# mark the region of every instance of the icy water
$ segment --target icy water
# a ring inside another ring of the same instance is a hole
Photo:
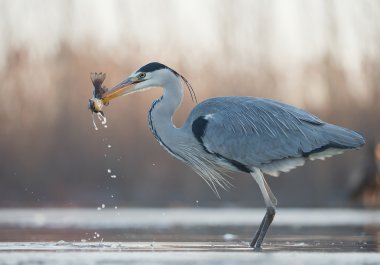
[[[171,209],[164,209],[86,209],[0,209],[0,264],[218,264],[380,264],[380,211],[370,211],[335,209],[330,210],[280,209],[266,239],[262,253],[253,252],[248,245],[265,211],[261,209]]]

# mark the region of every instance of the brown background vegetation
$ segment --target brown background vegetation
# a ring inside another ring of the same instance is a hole
[[[92,93],[89,72],[102,71],[107,73],[106,86],[111,86],[122,80],[138,67],[150,61],[159,61],[170,66],[187,77],[192,84],[200,101],[210,97],[225,95],[247,95],[272,98],[302,107],[327,121],[363,132],[371,143],[379,140],[380,112],[380,51],[380,5],[377,1],[299,1],[226,1],[106,1],[1,1],[0,90],[2,97],[0,108],[0,206],[97,206],[103,203],[107,205],[160,206],[166,205],[207,206],[235,205],[246,206],[262,206],[262,199],[258,189],[249,175],[235,174],[233,182],[235,188],[228,192],[221,192],[222,200],[217,199],[199,177],[183,164],[170,156],[156,143],[147,126],[147,112],[152,101],[162,93],[157,89],[116,100],[105,110],[108,121],[108,129],[94,130],[87,102]],[[365,150],[353,151],[326,161],[309,162],[304,167],[268,180],[279,200],[280,206],[350,206],[349,194],[360,179]],[[174,119],[179,127],[194,104],[187,93],[183,105]],[[118,176],[112,180],[107,171],[108,167]]]

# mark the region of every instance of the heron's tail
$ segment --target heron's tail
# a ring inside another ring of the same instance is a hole
[[[315,149],[310,152],[306,154],[308,158],[312,160],[319,159],[324,159],[342,153],[346,150],[353,149],[358,149],[365,144],[365,140],[362,135],[352,130],[331,124],[323,124],[321,128],[322,130],[321,134],[323,138],[324,145],[319,148]]]
[[[332,124],[325,124],[323,127],[324,134],[327,139],[329,142],[332,148],[343,149],[358,149],[364,145],[365,143],[365,138],[360,134],[352,130],[334,125]]]

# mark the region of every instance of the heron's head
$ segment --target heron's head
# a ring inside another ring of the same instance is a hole
[[[181,78],[185,82],[191,92],[194,93],[188,81],[181,75],[174,70],[160,63],[156,62],[152,62],[145,65],[140,68],[131,74],[128,78],[112,88],[102,96],[103,101],[106,102],[110,101],[112,99],[129,94],[142,91],[149,89],[153,87],[162,87],[169,82],[173,82],[178,81],[179,83]]]

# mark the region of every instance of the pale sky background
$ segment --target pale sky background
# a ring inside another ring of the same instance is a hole
[[[292,102],[302,104],[297,97],[297,84],[299,77],[299,69],[329,52],[342,64],[350,79],[357,86],[354,92],[360,100],[369,100],[361,67],[362,58],[379,57],[380,2],[375,0],[359,1],[351,0],[329,1],[305,1],[301,0],[285,1],[221,1],[217,0],[173,1],[168,0],[158,1],[151,0],[131,1],[112,0],[108,1],[79,1],[37,0],[30,1],[20,0],[1,0],[0,5],[0,70],[6,66],[8,50],[24,48],[28,50],[30,60],[40,61],[55,55],[59,51],[62,40],[76,50],[95,53],[100,52],[107,55],[116,62],[127,61],[133,50],[129,46],[138,47],[142,51],[141,62],[149,61],[153,58],[158,60],[164,58],[169,63],[176,64],[180,63],[195,71],[206,61],[212,61],[214,67],[224,71],[237,68],[248,69],[258,61],[264,60],[272,64],[286,75],[282,93],[285,98],[289,91],[294,91],[293,95],[286,99]],[[228,63],[217,60],[226,49],[230,52]],[[325,95],[322,87],[317,94],[322,104]],[[320,82],[316,75],[311,83],[317,87]],[[51,89],[42,85],[39,89]],[[91,50],[87,49],[90,42]]]

